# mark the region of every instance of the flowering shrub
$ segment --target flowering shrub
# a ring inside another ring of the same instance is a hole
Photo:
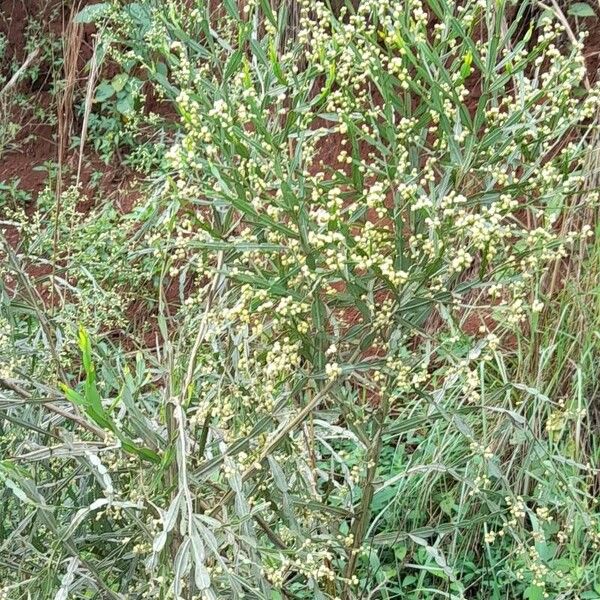
[[[528,378],[535,363],[541,372],[552,363],[554,343],[538,358],[539,326],[555,299],[557,271],[578,257],[593,229],[581,220],[598,196],[587,188],[588,130],[599,106],[600,88],[587,85],[582,35],[575,41],[565,34],[565,22],[549,11],[528,22],[527,1],[513,11],[503,2],[365,0],[334,12],[321,1],[298,5],[298,29],[290,36],[288,10],[264,2],[226,3],[215,14],[201,1],[192,9],[184,2],[104,4],[95,10],[106,22],[108,52],[120,64],[134,64],[177,109],[179,127],[148,197],[129,216],[107,209],[83,218],[74,207],[77,189],[63,198],[64,277],[52,274],[48,285],[61,300],[43,319],[33,314],[44,344],[11,318],[14,289],[9,283],[0,333],[0,354],[8,360],[0,375],[11,393],[32,395],[60,387],[71,407],[54,397],[54,415],[73,410],[49,447],[46,430],[8,434],[2,443],[16,459],[0,463],[0,475],[7,485],[11,563],[21,556],[28,576],[5,585],[5,598],[17,598],[28,585],[44,597],[177,598],[431,598],[570,597],[594,591],[595,551],[600,535],[589,489],[595,466],[581,463],[582,438],[564,439],[566,422],[586,423],[588,407],[559,404],[559,387]],[[27,228],[27,260],[44,262],[56,252],[56,230],[43,219]],[[127,308],[147,289],[147,322],[140,327],[127,326]],[[23,260],[14,255],[2,275],[30,290]],[[105,331],[115,328],[135,342],[135,357],[125,340],[111,341]],[[81,323],[78,349],[69,346],[74,323]],[[47,547],[54,548],[50,567],[40,568]],[[48,419],[34,404],[30,418]],[[18,419],[16,404],[5,419]],[[574,546],[582,563],[571,562]]]

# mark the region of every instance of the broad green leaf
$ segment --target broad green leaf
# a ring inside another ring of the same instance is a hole
[[[526,600],[543,600],[545,596],[544,595],[544,589],[537,586],[531,585],[526,588],[523,594],[523,598]]]
[[[129,79],[129,75],[126,73],[119,73],[112,78],[111,83],[113,89],[117,92],[123,90]]]
[[[92,23],[96,21],[104,15],[108,11],[109,7],[109,2],[103,2],[101,3],[86,6],[81,10],[77,14],[74,19],[75,23],[84,24]]]
[[[133,97],[129,94],[128,94],[118,100],[116,104],[116,107],[119,112],[124,115],[130,115],[134,110],[134,106]]]
[[[105,81],[103,81],[96,90],[95,101],[99,102],[103,102],[109,99],[114,96],[115,90],[111,84]]]
[[[580,17],[595,17],[596,13],[592,7],[588,3],[582,2],[576,2],[571,5],[568,10],[568,14],[573,16]]]

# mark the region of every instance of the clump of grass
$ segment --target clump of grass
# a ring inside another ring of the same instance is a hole
[[[598,301],[597,256],[590,210],[598,200],[589,176],[589,138],[600,97],[598,88],[586,86],[582,41],[573,41],[552,11],[524,24],[529,2],[522,3],[509,22],[506,2],[364,2],[333,11],[322,2],[299,4],[297,35],[289,36],[285,4],[225,2],[220,13],[204,3],[111,3],[85,9],[78,19],[102,18],[110,56],[174,103],[179,117],[175,136],[145,197],[130,216],[105,206],[85,217],[77,213],[78,189],[63,193],[60,218],[54,226],[51,195],[48,213],[26,229],[26,245],[15,251],[6,242],[0,348],[7,365],[1,374],[6,460],[0,463],[6,506],[3,528],[5,597],[214,598],[592,598],[596,593],[598,513],[593,491],[598,468],[592,404],[598,320],[587,299]],[[31,259],[59,264],[49,281],[58,302],[47,303],[31,278]],[[124,322],[127,303],[146,295],[147,328]],[[589,264],[558,289],[556,272],[581,260]],[[54,227],[61,227],[62,253],[56,256]]]

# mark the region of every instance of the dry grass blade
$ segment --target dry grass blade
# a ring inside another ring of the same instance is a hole
[[[55,196],[54,239],[52,280],[54,280],[60,240],[60,230],[59,223],[61,215],[63,184],[63,171],[65,156],[70,136],[73,120],[73,96],[77,79],[79,55],[83,37],[83,28],[80,24],[76,23],[74,18],[77,12],[79,5],[71,7],[71,12],[66,26],[63,30],[64,76],[63,87],[59,95],[58,112],[57,170]],[[51,302],[54,306],[55,298],[55,288],[53,284]]]
[[[80,137],[78,164],[77,171],[76,183],[78,186],[80,182],[84,156],[84,152],[87,136],[90,116],[92,108],[96,84],[100,65],[98,59],[98,43],[99,37],[96,37],[94,43],[92,57],[89,64],[89,71],[86,88],[86,92],[84,104],[84,111]]]
[[[27,70],[34,62],[38,56],[40,52],[40,48],[34,48],[27,56],[24,62],[0,91],[0,97],[7,93],[17,84],[19,80]]]

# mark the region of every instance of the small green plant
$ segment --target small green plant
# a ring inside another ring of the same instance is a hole
[[[60,79],[59,74],[62,67],[61,41],[58,36],[48,31],[40,20],[33,17],[28,19],[22,33],[24,40],[23,47],[16,48],[11,46],[5,33],[0,33],[0,156],[17,151],[33,139],[31,135],[23,135],[23,131],[45,123],[52,125],[56,123],[53,101],[38,102],[37,94],[32,92],[33,88],[38,89],[43,88],[47,83],[50,88]],[[15,56],[24,51],[24,55],[19,61]],[[52,89],[52,96],[56,94],[56,89]],[[57,11],[50,11],[55,17]]]
[[[20,180],[18,177],[7,182],[0,182],[0,207],[7,207],[14,209],[27,203],[31,199],[31,195],[26,191],[20,188]]]
[[[96,92],[95,101],[101,104],[109,110],[113,107],[106,105],[110,99],[114,102],[114,109],[124,117],[128,116],[136,110],[136,99],[139,95],[142,82],[134,77],[130,77],[127,73],[119,73],[110,80],[103,80],[99,85]]]
[[[89,136],[95,149],[105,162],[110,162],[115,153],[119,154],[130,167],[145,172],[149,172],[162,162],[167,147],[165,143],[166,134],[163,120],[154,113],[145,110],[143,90],[144,82],[128,73],[134,64],[130,61],[124,64],[125,70],[108,80],[102,80],[97,87],[94,102],[96,108],[89,117]],[[73,147],[77,147],[80,139],[74,136],[72,143]]]

